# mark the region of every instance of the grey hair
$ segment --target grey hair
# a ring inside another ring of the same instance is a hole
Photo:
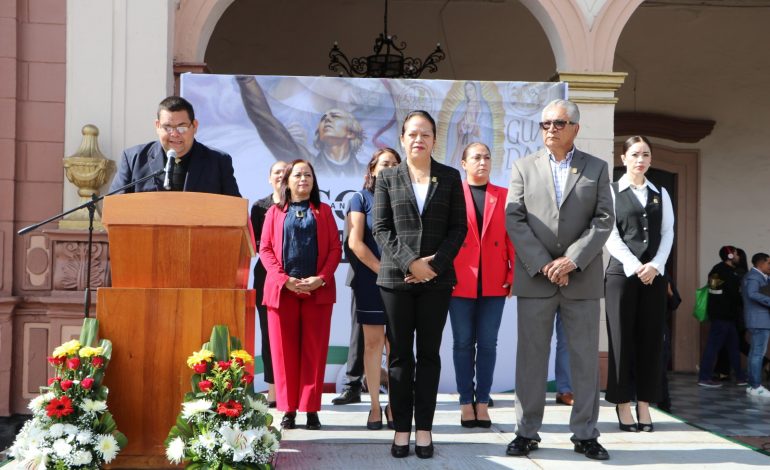
[[[568,100],[560,99],[555,99],[546,105],[541,115],[541,120],[544,120],[544,116],[546,112],[552,108],[556,108],[557,107],[566,110],[569,120],[575,123],[578,123],[580,119],[580,112],[578,106],[574,103]]]

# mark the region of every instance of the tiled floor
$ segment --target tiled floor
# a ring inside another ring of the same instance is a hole
[[[730,382],[723,382],[723,387],[715,389],[699,387],[697,383],[697,376],[690,374],[670,374],[670,392],[672,399],[672,414],[686,422],[702,429],[735,439],[770,453],[770,399],[761,399],[747,396],[744,387],[739,387]]]

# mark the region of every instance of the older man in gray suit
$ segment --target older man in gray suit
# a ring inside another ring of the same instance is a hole
[[[575,149],[574,142],[579,130],[579,110],[575,104],[566,100],[554,100],[543,109],[541,127],[545,148],[514,162],[506,207],[506,228],[516,248],[514,293],[518,303],[518,335],[516,381],[517,436],[507,447],[507,455],[523,456],[538,448],[539,434],[544,411],[548,360],[555,313],[560,312],[568,342],[574,399],[570,422],[574,450],[596,460],[608,460],[609,454],[598,442],[599,379],[598,358],[600,301],[604,291],[602,249],[615,222],[606,161]]]

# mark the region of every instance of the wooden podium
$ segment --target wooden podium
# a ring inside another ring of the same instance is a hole
[[[186,365],[187,357],[209,339],[212,327],[218,324],[228,325],[231,334],[243,339],[245,346],[253,355],[255,292],[246,289],[249,275],[250,259],[255,255],[253,237],[249,225],[247,200],[228,196],[187,192],[149,192],[105,197],[102,222],[109,233],[112,287],[99,289],[97,295],[97,316],[100,326],[100,337],[110,339],[113,344],[112,360],[104,380],[109,390],[108,405],[121,431],[128,437],[128,444],[110,468],[172,468],[165,456],[164,441],[180,410],[184,394],[191,391],[190,378],[193,372]]]

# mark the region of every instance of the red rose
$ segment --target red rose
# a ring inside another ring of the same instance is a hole
[[[54,418],[61,418],[66,416],[74,412],[71,399],[67,396],[63,396],[59,398],[54,398],[50,401],[46,407],[46,411],[48,416]]]
[[[61,381],[60,385],[62,390],[66,392],[66,391],[72,387],[73,383],[73,381],[68,379],[68,380]]]
[[[62,381],[60,377],[53,377],[48,379],[48,385],[49,387],[53,385],[54,383]]]
[[[226,370],[230,368],[231,364],[231,362],[229,361],[218,361],[218,367],[222,370]]]
[[[239,358],[235,358],[234,361],[235,361],[237,365],[242,367],[244,364],[244,363],[243,359]]]
[[[205,362],[200,362],[202,363],[195,364],[193,367],[194,372],[198,374],[202,374],[206,372],[207,370],[207,363]]]
[[[247,373],[241,378],[242,382],[246,384],[250,384],[253,382],[254,378],[252,374]]]
[[[203,392],[207,392],[211,390],[213,384],[211,381],[207,380],[201,380],[198,384],[199,389]]]
[[[233,418],[237,418],[241,414],[243,407],[241,404],[233,400],[230,400],[226,402],[219,402],[217,409],[217,413],[229,417]]]
[[[83,379],[81,382],[81,386],[83,389],[90,390],[95,382],[93,378],[88,377],[88,378]]]
[[[75,357],[68,359],[66,362],[67,368],[74,370],[79,368],[81,363],[80,359],[76,357]]]
[[[65,360],[65,359],[61,357],[57,357],[49,356],[47,359],[49,363],[53,366],[59,366],[63,364]]]
[[[92,365],[96,368],[101,368],[104,364],[104,358],[97,356],[98,357],[93,357],[91,361]]]

